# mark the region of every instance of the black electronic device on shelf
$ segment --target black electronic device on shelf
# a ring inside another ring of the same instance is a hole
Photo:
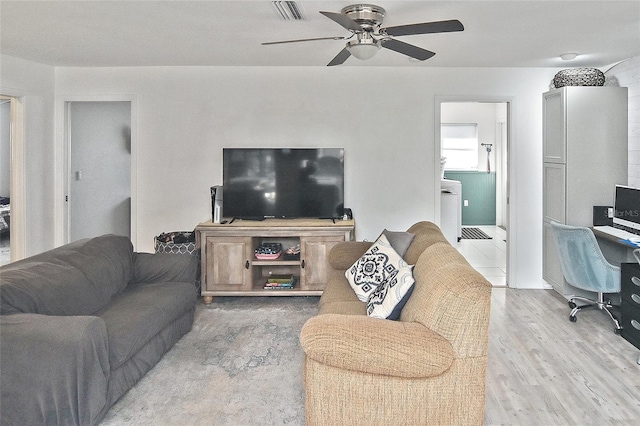
[[[344,213],[344,149],[340,148],[224,148],[223,153],[223,189],[224,195],[223,216],[229,218],[260,220],[266,218],[322,218],[331,219],[342,218]]]

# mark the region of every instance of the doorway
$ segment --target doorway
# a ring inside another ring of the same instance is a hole
[[[494,286],[508,286],[509,278],[509,250],[511,245],[509,239],[509,146],[511,98],[443,98],[436,99],[436,153],[442,157],[443,169],[440,176],[450,181],[460,181],[462,188],[460,202],[462,228],[472,228],[462,233],[466,236],[458,242],[457,247],[473,267],[483,274]]]
[[[130,101],[71,101],[65,103],[67,146],[67,183],[66,208],[67,240],[70,242],[103,234],[111,233],[131,238],[131,169],[132,139],[131,134],[132,106]]]
[[[23,114],[23,102],[21,97],[1,94],[0,99],[0,265],[19,260],[25,257],[25,214],[24,163]]]
[[[11,164],[10,160],[11,142],[11,98],[3,96],[0,99],[0,266],[10,262],[10,241],[11,235],[10,231],[11,217],[10,199],[11,195],[10,186]]]

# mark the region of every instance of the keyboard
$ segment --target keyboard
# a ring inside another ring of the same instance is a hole
[[[621,229],[615,227],[609,226],[594,226],[593,229],[607,234],[623,240],[640,241],[640,235]]]

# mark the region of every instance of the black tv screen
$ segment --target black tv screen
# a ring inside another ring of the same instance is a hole
[[[342,216],[344,204],[344,148],[319,148],[315,149],[299,148],[224,148],[223,153],[223,216],[228,218],[249,219],[278,218],[336,218]]]

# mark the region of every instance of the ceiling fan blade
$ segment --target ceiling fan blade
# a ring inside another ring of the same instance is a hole
[[[345,62],[351,55],[349,51],[345,47],[337,56],[332,59],[332,61],[326,66],[332,66],[339,65]]]
[[[365,30],[358,23],[354,21],[346,15],[340,13],[328,12],[320,11],[320,13],[327,17],[331,19],[343,27],[348,30],[359,32]]]
[[[268,42],[264,42],[260,44],[262,45],[267,45],[284,44],[288,43],[305,42],[309,41],[326,40],[342,40],[347,39],[344,37],[322,37],[318,38],[310,38],[302,39],[288,40],[282,41]]]
[[[404,25],[384,28],[379,31],[391,36],[398,36],[422,34],[449,32],[464,31],[464,26],[459,20],[447,20],[445,21],[439,21],[423,23]]]
[[[423,61],[430,58],[435,55],[435,53],[407,43],[392,39],[382,40],[382,47],[386,48],[405,55],[409,56],[418,60]]]

